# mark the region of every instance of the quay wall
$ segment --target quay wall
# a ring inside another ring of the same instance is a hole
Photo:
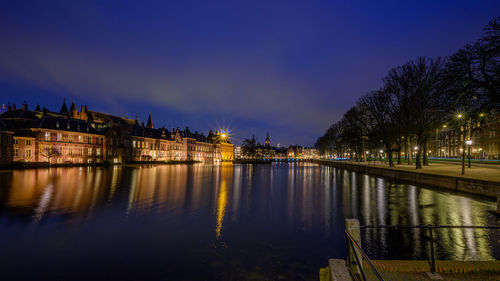
[[[319,164],[362,173],[379,176],[395,180],[428,186],[432,186],[450,190],[464,192],[495,198],[500,194],[500,182],[488,181],[468,178],[434,174],[422,172],[423,171],[406,171],[394,169],[388,167],[372,166],[360,164],[336,161],[318,160],[313,161]]]

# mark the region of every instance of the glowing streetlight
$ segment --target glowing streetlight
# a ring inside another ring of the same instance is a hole
[[[416,151],[420,148],[417,146],[415,146],[414,149]]]
[[[470,146],[472,144],[472,140],[468,140],[467,139],[466,144]]]
[[[462,114],[458,114],[457,117],[458,118],[462,118],[463,115]]]

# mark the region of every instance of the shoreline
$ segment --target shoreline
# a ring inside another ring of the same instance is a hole
[[[322,165],[378,176],[394,180],[427,186],[435,187],[457,192],[462,192],[484,196],[496,199],[500,191],[500,182],[461,176],[444,175],[430,172],[423,170],[406,170],[385,166],[372,166],[365,164],[343,162],[339,161],[323,160],[315,160],[312,162]]]
[[[138,161],[122,163],[112,163],[108,162],[98,163],[83,163],[61,164],[49,164],[45,162],[40,162],[22,163],[24,162],[10,164],[6,165],[0,165],[0,171],[17,170],[33,169],[50,168],[62,168],[85,167],[100,167],[123,166],[132,166],[155,165],[168,165],[189,164],[187,165],[202,163],[204,162],[191,160],[181,161],[173,160],[171,161]]]

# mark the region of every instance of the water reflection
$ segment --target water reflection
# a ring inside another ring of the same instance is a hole
[[[391,183],[381,178],[306,163],[262,165],[224,165],[186,165],[96,168],[60,168],[2,172],[0,176],[0,246],[6,255],[0,257],[0,262],[16,267],[16,263],[32,263],[25,266],[47,266],[56,262],[83,262],[74,256],[124,258],[120,262],[133,268],[135,263],[152,270],[149,264],[144,264],[139,260],[148,259],[167,260],[177,266],[173,272],[167,267],[153,269],[169,278],[205,279],[216,280],[229,276],[238,276],[241,281],[251,274],[265,280],[274,278],[278,272],[288,279],[316,280],[318,267],[325,265],[327,258],[345,256],[343,229],[345,217],[358,218],[363,225],[383,225],[392,224],[411,225],[430,224],[453,225],[498,225],[498,219],[485,211],[495,207],[495,203],[481,199],[408,185]],[[440,229],[436,231],[438,259],[487,260],[499,257],[498,232],[478,229]],[[365,229],[362,233],[363,246],[373,258],[402,258],[425,259],[428,254],[428,233],[422,230]],[[85,259],[87,266],[96,269],[102,261]],[[65,237],[65,239],[45,240],[38,237]],[[133,278],[123,272],[119,279]],[[74,241],[87,241],[82,246]],[[192,266],[200,268],[193,274]]]

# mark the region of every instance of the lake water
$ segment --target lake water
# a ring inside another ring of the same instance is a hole
[[[346,253],[344,234],[344,218],[359,218],[361,225],[393,224],[498,225],[500,220],[486,211],[497,207],[495,202],[480,198],[410,185],[390,183],[381,178],[308,163],[252,165],[178,165],[96,168],[57,168],[0,172],[0,280],[292,280],[317,280],[319,268],[327,265],[328,258],[344,258]],[[437,231],[437,254],[439,259],[490,260],[500,257],[499,230],[443,229]],[[363,247],[372,259],[406,258],[425,259],[429,256],[426,231],[370,229],[361,232]]]

